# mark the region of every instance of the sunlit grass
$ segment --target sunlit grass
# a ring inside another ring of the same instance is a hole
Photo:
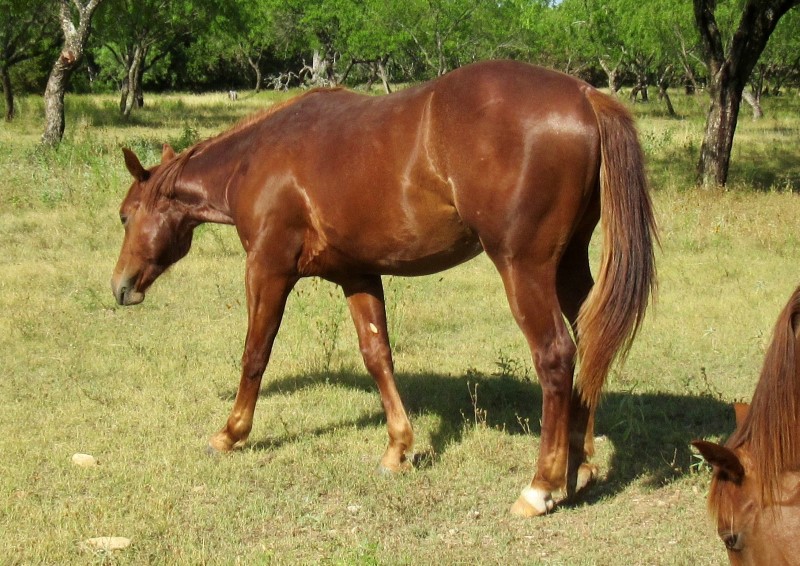
[[[726,403],[750,397],[776,315],[799,279],[798,115],[781,108],[763,122],[739,124],[732,188],[724,192],[693,191],[693,170],[702,130],[704,103],[676,100],[682,119],[669,119],[650,107],[635,106],[652,174],[663,248],[659,253],[660,293],[625,366],[613,370],[598,418],[600,481],[577,503],[541,520],[521,521],[508,516],[508,507],[531,476],[538,448],[541,392],[532,378],[530,354],[509,312],[499,278],[485,256],[437,276],[412,279],[386,278],[385,287],[399,386],[415,427],[420,463],[414,472],[390,479],[373,473],[387,438],[378,394],[361,364],[355,336],[340,290],[320,280],[304,280],[292,294],[265,381],[249,445],[230,457],[208,457],[204,451],[206,440],[224,422],[235,394],[246,322],[243,287],[244,256],[233,228],[207,225],[198,231],[192,253],[155,284],[144,304],[133,308],[115,307],[108,282],[122,236],[116,209],[129,182],[118,148],[133,145],[147,164],[159,160],[161,142],[214,134],[272,100],[270,93],[231,104],[222,94],[153,96],[129,124],[115,115],[115,97],[74,97],[66,141],[56,153],[39,150],[35,99],[23,99],[20,122],[0,126],[0,399],[0,564],[156,563],[183,564],[403,564],[442,563],[537,564],[722,564],[726,558],[704,511],[708,472],[700,472],[687,444],[694,437],[725,438],[734,424]],[[92,536],[127,536],[132,547],[111,555],[95,555],[79,545]],[[69,459],[77,451],[97,456],[97,468],[77,469]]]

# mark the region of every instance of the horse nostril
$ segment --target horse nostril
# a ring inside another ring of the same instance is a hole
[[[112,292],[115,298],[116,302],[120,305],[124,305],[125,296],[129,288],[128,285],[123,283],[117,286],[115,281],[112,277],[111,286]]]

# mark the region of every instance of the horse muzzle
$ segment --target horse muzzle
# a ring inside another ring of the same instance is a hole
[[[135,305],[142,302],[145,297],[144,293],[136,290],[134,279],[122,277],[115,274],[111,280],[111,284],[112,292],[118,305],[125,306]]]

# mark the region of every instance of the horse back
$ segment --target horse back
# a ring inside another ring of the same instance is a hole
[[[295,207],[294,214],[304,217],[307,232],[301,261],[304,274],[324,275],[328,265],[346,266],[384,273],[414,274],[435,272],[475,256],[485,246],[512,245],[513,241],[536,238],[542,226],[557,226],[543,247],[563,246],[585,215],[590,194],[597,186],[599,146],[595,117],[582,92],[589,85],[562,74],[515,62],[490,62],[464,67],[433,81],[391,95],[371,97],[344,90],[318,91],[308,94],[266,120],[250,151],[258,158],[251,185],[240,192],[250,195],[250,207],[261,201]],[[262,191],[284,192],[286,199],[263,199]]]

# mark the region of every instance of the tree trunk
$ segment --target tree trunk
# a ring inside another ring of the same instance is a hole
[[[667,89],[669,85],[663,85],[659,82],[659,99],[664,101],[666,108],[670,117],[675,117],[676,113]]]
[[[84,52],[90,33],[92,16],[102,0],[89,0],[84,3],[80,0],[59,0],[59,18],[64,38],[64,46],[51,71],[44,95],[45,117],[45,126],[41,141],[45,145],[55,147],[61,142],[65,126],[64,105],[65,91],[72,73],[79,64]],[[72,20],[72,7],[77,8],[78,22],[77,28]]]
[[[76,65],[72,52],[62,52],[51,71],[44,94],[45,128],[41,141],[45,145],[55,147],[61,142],[65,128],[65,115],[64,108],[65,92],[71,75]]]
[[[10,123],[13,119],[15,114],[14,98],[11,79],[9,71],[7,67],[0,67],[0,81],[4,93],[5,107],[6,105],[5,121]]]
[[[742,96],[744,101],[751,106],[753,113],[753,120],[757,120],[763,118],[763,110],[761,106],[760,99],[760,94],[749,91],[745,89]]]
[[[608,78],[609,87],[613,95],[616,95],[622,86],[623,70],[622,58],[613,66],[604,59],[600,57],[599,64],[606,74]]]
[[[727,180],[735,130],[739,112],[741,91],[729,86],[717,88],[717,92],[711,92],[712,101],[708,111],[704,138],[701,148],[700,161],[698,165],[698,173],[700,184],[705,187],[724,186]]]
[[[386,64],[388,60],[388,57],[384,57],[379,59],[377,64],[378,66],[378,73],[380,77],[383,84],[386,95],[392,93],[389,81],[389,76],[387,71]]]
[[[255,76],[255,81],[254,90],[257,95],[261,90],[263,80],[260,65],[260,61],[261,57],[254,58],[248,54],[246,57],[247,62],[254,72]]]
[[[658,79],[659,99],[664,101],[667,108],[668,113],[670,117],[675,117],[676,113],[672,104],[668,91],[673,70],[673,65],[667,65],[664,71]]]
[[[144,64],[144,49],[138,45],[134,47],[133,55],[131,59],[127,74],[127,88],[124,92],[124,105],[122,113],[125,117],[129,117],[133,109],[136,105],[137,94],[141,91],[141,81],[142,71]]]
[[[120,89],[120,95],[119,108],[120,114],[124,114],[125,110],[126,103],[128,98],[128,93],[130,89],[129,82],[127,75],[126,75],[121,84]]]
[[[330,85],[327,78],[328,76],[328,60],[321,55],[319,51],[315,49],[312,56],[312,62],[311,67],[304,63],[304,67],[301,71],[301,75],[310,75],[305,79],[311,87],[322,87]]]
[[[799,4],[800,0],[746,0],[738,28],[733,35],[728,51],[724,52],[722,37],[715,18],[716,0],[693,0],[696,25],[701,37],[706,64],[709,72],[709,91],[711,102],[707,117],[705,133],[698,164],[698,181],[704,186],[724,186],[727,181],[731,150],[743,91],[749,77],[779,20],[791,8]]]

